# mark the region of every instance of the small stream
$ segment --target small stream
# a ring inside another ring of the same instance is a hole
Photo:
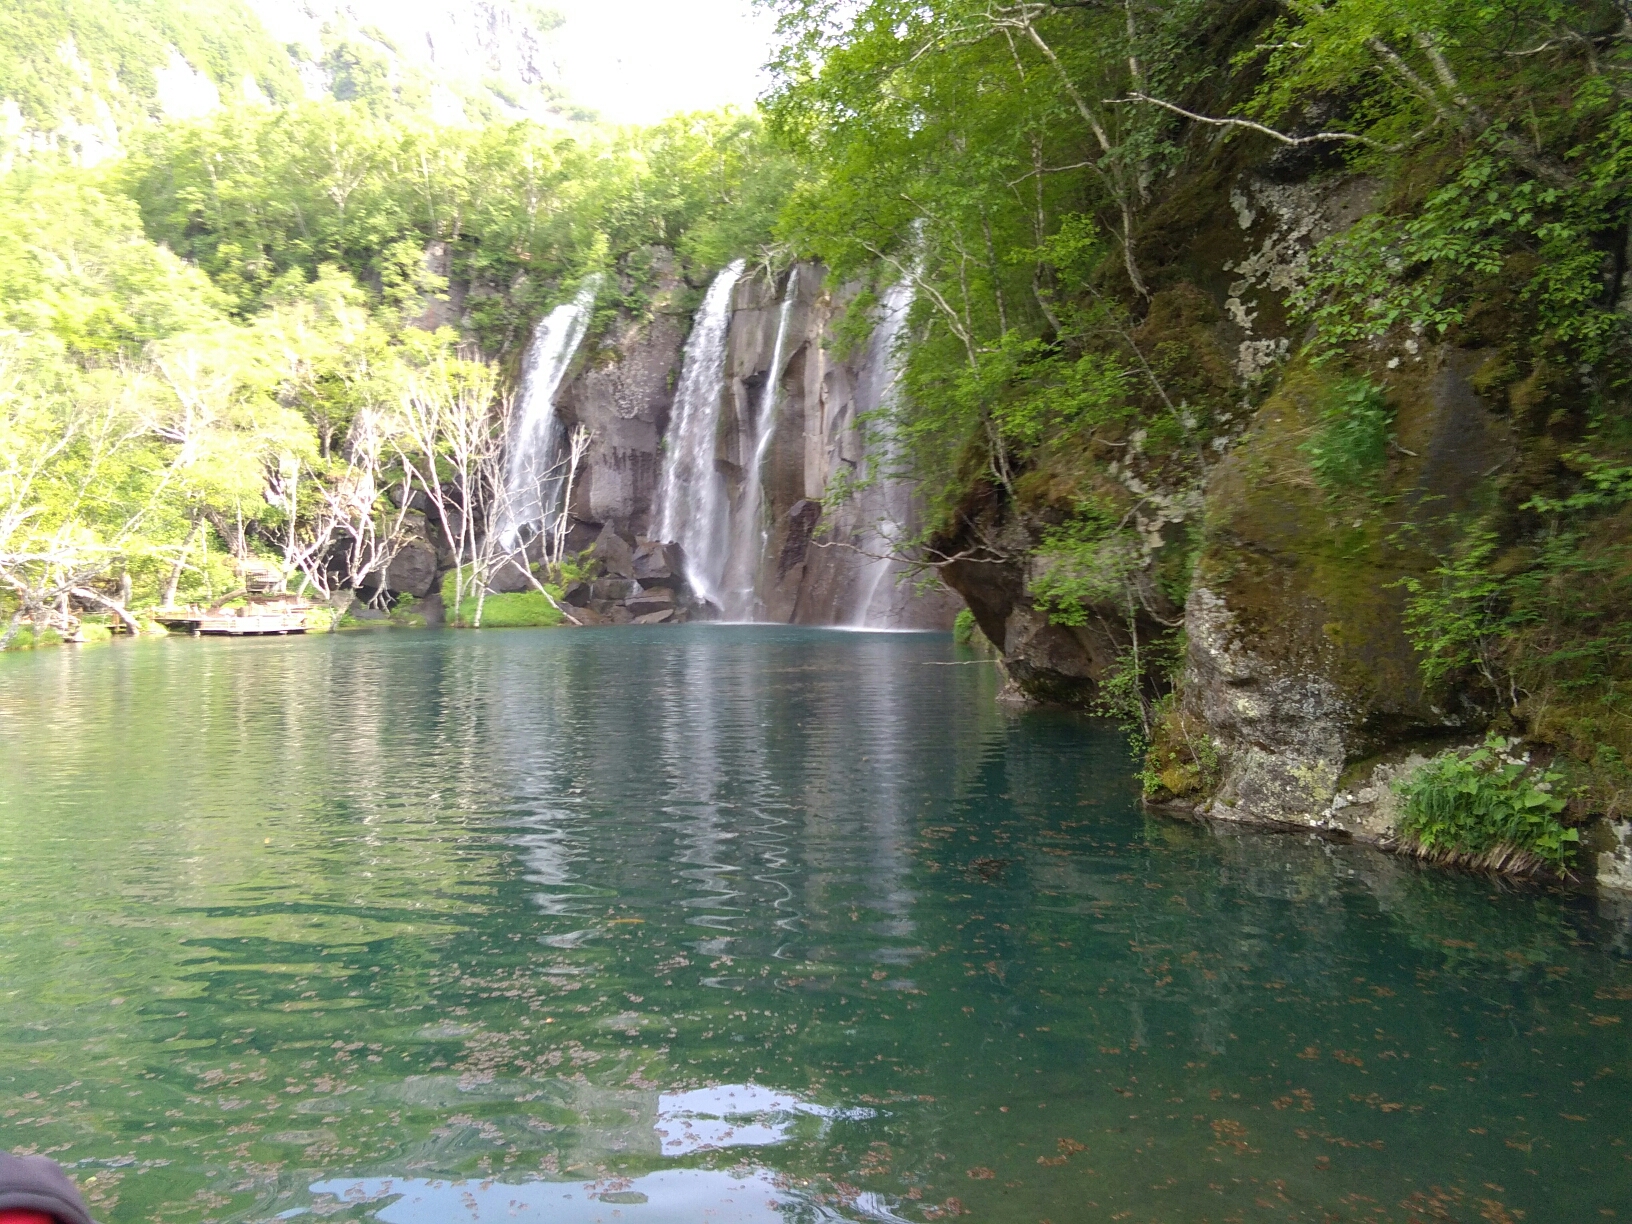
[[[1070,714],[1006,712],[994,703],[996,668],[942,636],[697,624],[654,630],[375,632],[241,642],[177,639],[0,657],[0,1147],[52,1154],[85,1185],[99,1220],[121,1224],[321,1218],[406,1224],[886,1221],[1412,1221],[1575,1222],[1632,1218],[1632,905],[1428,871],[1362,848],[1146,817],[1121,738]]]

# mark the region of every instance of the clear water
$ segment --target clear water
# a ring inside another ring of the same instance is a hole
[[[1601,902],[1433,874],[1362,849],[1190,826],[1140,814],[1122,743],[1090,722],[995,707],[993,669],[938,637],[690,625],[676,629],[344,635],[258,642],[168,641],[0,658],[0,1143],[64,1161],[109,1221],[261,1220],[305,1214],[397,1224],[968,1219],[986,1221],[1582,1221],[1632,1217],[1632,919]]]

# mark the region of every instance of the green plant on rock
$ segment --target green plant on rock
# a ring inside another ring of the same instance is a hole
[[[1161,698],[1154,706],[1152,732],[1140,775],[1143,791],[1147,799],[1172,800],[1212,792],[1221,780],[1223,760],[1208,727],[1184,706],[1180,693],[1176,690]],[[1177,657],[1182,660],[1183,650],[1177,650]]]
[[[1367,487],[1386,462],[1394,415],[1383,388],[1363,377],[1343,382],[1335,396],[1322,408],[1313,436],[1299,447],[1308,459],[1316,481],[1329,495]]]
[[[1424,686],[1433,690],[1458,673],[1475,669],[1492,689],[1517,706],[1519,695],[1516,681],[1507,664],[1505,645],[1524,617],[1513,609],[1507,579],[1493,570],[1493,561],[1499,549],[1498,537],[1490,528],[1477,526],[1469,530],[1457,546],[1425,579],[1407,575],[1400,583],[1408,593],[1404,621],[1407,634],[1418,651]]]
[[[601,574],[601,563],[593,556],[593,546],[567,556],[547,567],[534,567],[535,574],[539,574],[547,586],[563,590],[575,583],[592,581]]]
[[[1113,720],[1128,738],[1131,755],[1137,760],[1146,759],[1156,738],[1159,724],[1172,700],[1172,692],[1156,696],[1161,689],[1170,688],[1182,662],[1184,644],[1178,634],[1142,641],[1136,621],[1131,615],[1127,624],[1130,641],[1118,654],[1115,663],[1100,677],[1097,694],[1091,708],[1094,713]],[[1142,775],[1147,794],[1152,789],[1150,776]]]
[[[1555,792],[1563,775],[1550,769],[1538,770],[1525,758],[1511,756],[1507,739],[1491,735],[1481,747],[1466,752],[1444,751],[1395,786],[1406,804],[1397,832],[1429,854],[1468,856],[1492,867],[1510,866],[1526,854],[1562,873],[1569,868],[1580,833],[1559,821],[1568,799]]]
[[[1056,624],[1079,628],[1087,623],[1090,607],[1097,603],[1124,603],[1123,593],[1139,564],[1136,544],[1117,530],[1117,518],[1111,507],[1096,499],[1081,499],[1065,522],[1045,530],[1035,550],[1037,570],[1028,587],[1035,604]]]

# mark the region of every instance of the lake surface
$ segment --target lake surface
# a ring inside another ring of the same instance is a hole
[[[383,1220],[385,1224],[880,1221],[1578,1221],[1632,1218],[1632,907],[1425,871],[1360,848],[1192,825],[1141,813],[1124,743],[1098,724],[1057,713],[1008,714],[994,703],[996,668],[939,636],[692,625],[658,630],[383,632],[241,642],[170,640],[0,658],[0,1147],[49,1153],[72,1169],[105,1221]]]

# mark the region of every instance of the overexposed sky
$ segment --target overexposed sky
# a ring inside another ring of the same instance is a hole
[[[774,19],[767,13],[755,10],[750,0],[546,0],[542,6],[561,11],[567,22],[551,38],[571,98],[613,122],[649,123],[680,111],[709,109],[731,103],[749,107],[766,83],[760,69],[769,54]]]

